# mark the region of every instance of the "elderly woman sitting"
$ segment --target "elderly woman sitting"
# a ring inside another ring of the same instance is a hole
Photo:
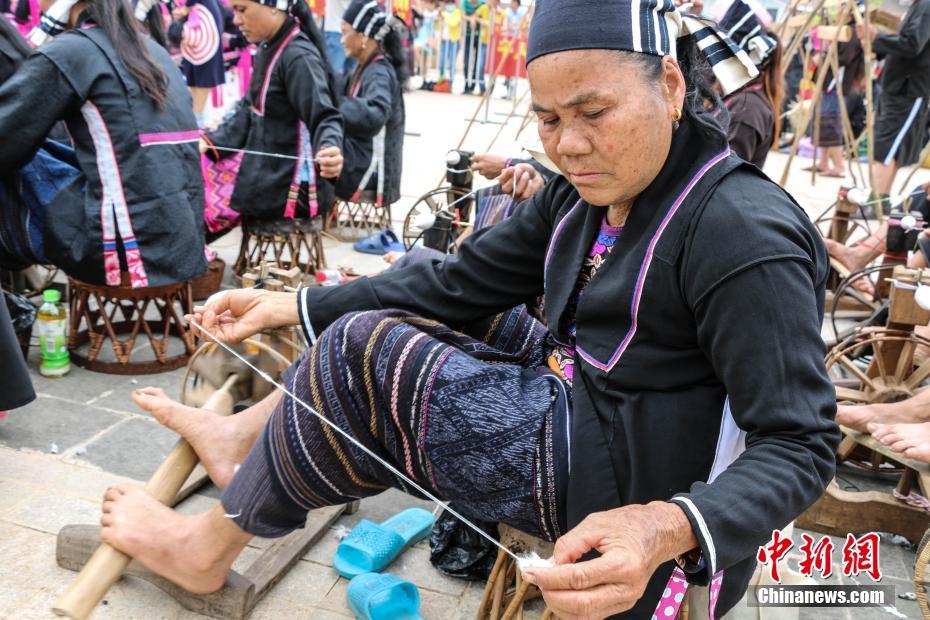
[[[465,515],[496,520],[557,542],[552,567],[526,571],[559,617],[648,617],[678,603],[662,594],[672,578],[708,588],[709,616],[722,615],[738,601],[754,568],[756,548],[818,498],[833,474],[836,443],[834,392],[824,369],[820,329],[828,264],[820,235],[790,197],[756,169],[730,154],[724,131],[703,104],[712,92],[701,80],[702,49],[715,52],[712,67],[720,80],[752,79],[751,61],[704,23],[681,15],[670,4],[539,0],[528,42],[529,79],[545,152],[563,172],[507,220],[468,238],[457,255],[338,287],[287,294],[250,291],[229,292],[193,317],[218,338],[234,342],[265,328],[300,323],[313,345],[282,379],[293,393],[432,493],[453,501]],[[251,536],[279,536],[301,526],[313,508],[410,486],[281,393],[228,420],[174,404],[156,390],[136,394],[137,402],[189,438],[224,492],[216,509],[201,515],[181,516],[128,486],[109,490],[104,501],[103,538],[153,570],[196,592],[216,589]],[[543,293],[547,328],[519,313],[482,320]]]

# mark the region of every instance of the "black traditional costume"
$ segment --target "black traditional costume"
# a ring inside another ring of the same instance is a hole
[[[284,217],[312,217],[329,210],[334,202],[332,184],[315,173],[314,153],[329,146],[343,148],[343,129],[334,94],[330,75],[322,55],[294,18],[288,17],[278,32],[268,41],[262,43],[255,57],[249,92],[237,105],[231,117],[215,131],[206,136],[218,149],[206,152],[213,159],[229,157],[237,150],[251,151],[243,154],[230,206],[249,218],[268,220]],[[279,10],[285,10],[289,4],[286,0],[278,0]]]
[[[904,17],[899,32],[895,34],[878,33],[873,42],[872,49],[877,56],[885,61],[881,79],[881,93],[878,103],[878,113],[875,124],[875,141],[874,158],[886,165],[906,166],[916,163],[927,138],[928,115],[930,111],[930,0],[914,0]]]
[[[731,149],[738,155],[761,169],[775,140],[775,113],[772,107],[772,102],[764,90],[761,77],[725,98],[724,103],[730,114],[728,137]],[[770,61],[778,43],[776,39],[768,34],[748,3],[743,0],[734,0],[720,22],[720,28],[749,55],[758,68],[762,68]]]
[[[189,92],[167,52],[145,36],[141,40],[167,77],[166,107],[160,111],[121,62],[111,41],[84,13],[77,26],[41,46],[0,89],[0,135],[17,137],[6,141],[0,151],[0,169],[17,170],[33,157],[56,122],[63,120],[71,136],[82,175],[61,191],[49,207],[45,235],[45,256],[71,276],[95,284],[120,285],[120,271],[129,271],[132,287],[154,286],[189,280],[205,271],[203,219],[203,183],[197,146],[198,134]]]
[[[603,226],[607,207],[587,204],[565,178],[554,179],[502,223],[472,234],[455,255],[327,289],[304,289],[298,293],[298,311],[308,339],[316,345],[284,376],[290,390],[430,490],[453,501],[467,516],[504,522],[553,540],[591,513],[660,499],[677,503],[688,517],[702,552],[678,568],[671,560],[657,569],[639,603],[621,618],[645,618],[678,612],[672,589],[688,581],[711,586],[709,616],[722,615],[740,599],[755,565],[756,549],[818,498],[833,474],[839,432],[834,422],[835,394],[824,367],[820,332],[828,261],[820,236],[798,204],[756,169],[731,154],[724,137],[687,115],[676,132],[664,168],[635,202],[622,231]],[[348,442],[340,440],[289,397],[283,397],[263,435],[222,496],[223,507],[246,532],[279,536],[303,524],[308,509],[406,485]],[[682,19],[670,4],[656,13],[644,2],[641,22],[630,24],[630,3],[539,2],[530,34],[529,59],[568,49],[620,49],[661,55],[674,49],[673,24],[703,40],[715,34]],[[570,351],[574,370],[570,385],[547,368],[547,359],[559,350]],[[544,294],[546,327],[527,317],[521,303]],[[748,58],[718,53],[715,69],[749,63]],[[718,36],[716,50],[736,48]]]
[[[347,200],[355,198],[360,190],[376,190],[378,204],[390,205],[400,198],[405,122],[405,109],[402,83],[395,68],[382,51],[377,51],[366,61],[358,66],[347,83],[345,92],[339,106],[345,129],[344,155],[345,163],[336,188],[337,197]],[[361,0],[354,0],[346,10],[343,19],[359,32],[374,39],[380,43],[391,27],[385,14],[377,5]]]
[[[168,30],[168,39],[180,49],[182,58],[181,70],[189,87],[212,88],[225,83],[225,74],[223,52],[224,15],[219,0],[190,0],[186,5],[190,11],[184,19],[172,23]]]

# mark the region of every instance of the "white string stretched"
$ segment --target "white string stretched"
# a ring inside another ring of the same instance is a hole
[[[283,385],[277,382],[265,372],[258,368],[229,346],[215,337],[211,333],[196,322],[191,321],[190,324],[254,371],[263,379],[286,394],[334,431],[356,446],[391,472],[458,519],[467,526],[489,541],[498,548],[510,556],[523,568],[531,560],[530,556],[519,557],[475,524],[400,471],[394,466],[379,456],[341,428],[323,416]]]
[[[302,160],[305,158],[290,155],[257,151],[251,150],[216,146],[214,145],[209,145],[207,150],[212,150],[229,152],[240,153],[273,158],[295,160]],[[316,162],[318,161],[315,157],[312,161]]]

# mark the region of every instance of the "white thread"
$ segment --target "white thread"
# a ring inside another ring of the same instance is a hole
[[[192,320],[189,324],[195,327],[240,361],[244,363],[266,381],[289,396],[322,422],[356,446],[395,475],[411,485],[415,489],[458,519],[519,563],[520,558],[476,525],[414,481],[408,477],[338,426],[327,419],[285,387],[275,381],[266,373],[258,368],[225,343],[216,338],[207,330]]]
[[[534,551],[522,554],[517,559],[518,568],[523,572],[528,569],[533,568],[550,568],[554,566],[554,564],[551,559],[542,558]]]
[[[274,158],[294,160],[301,160],[306,159],[303,157],[293,156],[289,155],[274,153],[256,151],[244,149],[230,148],[212,145],[208,145],[208,150],[222,151],[247,154]],[[315,158],[310,161],[317,162],[319,160]]]

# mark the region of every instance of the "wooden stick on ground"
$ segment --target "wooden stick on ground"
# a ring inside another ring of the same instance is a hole
[[[53,608],[55,614],[78,620],[86,619],[110,588],[120,577],[132,559],[104,542],[97,550],[74,580],[66,592],[58,599]],[[144,489],[161,503],[170,504],[197,464],[199,459],[187,440],[180,439],[146,485]],[[234,404],[231,392],[239,377],[233,374],[226,380],[225,384],[210,397],[203,407],[221,415],[230,415]]]

